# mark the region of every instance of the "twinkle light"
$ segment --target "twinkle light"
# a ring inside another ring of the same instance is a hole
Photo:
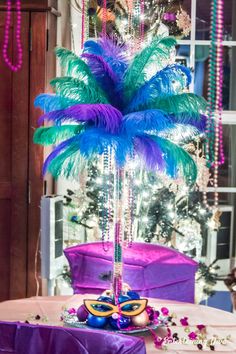
[[[200,208],[199,211],[200,214],[203,215],[206,213],[206,210],[202,208]]]
[[[147,216],[143,216],[142,219],[143,222],[146,223],[150,220],[149,219]]]
[[[136,186],[140,186],[141,185],[141,181],[138,179],[134,181],[134,183]]]
[[[103,184],[103,180],[102,177],[97,177],[96,179],[96,183],[100,185]]]
[[[149,193],[146,191],[145,190],[142,194],[142,195],[144,198],[148,198],[149,197]]]

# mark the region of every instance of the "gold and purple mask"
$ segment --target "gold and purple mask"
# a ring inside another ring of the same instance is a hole
[[[128,300],[116,305],[102,301],[96,300],[84,300],[84,304],[87,310],[93,315],[101,317],[107,317],[111,316],[115,313],[119,314],[120,313],[125,316],[134,316],[138,315],[143,312],[147,305],[147,299],[137,299],[135,300]]]

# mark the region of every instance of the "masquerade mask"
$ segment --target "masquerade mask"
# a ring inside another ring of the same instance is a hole
[[[147,305],[147,299],[138,299],[136,300],[130,300],[120,303],[119,306],[102,301],[96,300],[84,300],[84,304],[87,310],[93,315],[101,317],[108,317],[115,313],[120,313],[125,316],[134,316],[138,315],[142,312],[143,312]],[[120,307],[120,312],[119,310]]]

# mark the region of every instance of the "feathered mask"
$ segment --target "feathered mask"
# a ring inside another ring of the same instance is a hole
[[[106,150],[112,151],[117,166],[122,166],[129,160],[137,156],[144,164],[146,169],[157,170],[166,173],[175,178],[180,172],[188,183],[192,183],[196,180],[197,171],[194,161],[186,151],[175,142],[175,131],[179,132],[188,130],[191,135],[204,131],[206,102],[203,98],[185,91],[191,81],[191,74],[189,69],[184,66],[170,62],[176,43],[172,37],[156,38],[145,48],[129,60],[127,47],[118,43],[113,39],[101,38],[96,41],[87,40],[80,58],[69,50],[62,48],[56,49],[56,54],[64,70],[65,76],[56,78],[50,82],[56,94],[41,94],[36,98],[35,105],[43,109],[45,113],[39,120],[40,124],[50,120],[54,126],[46,127],[40,127],[35,131],[34,142],[43,145],[57,145],[47,158],[44,165],[44,172],[49,171],[53,176],[76,177],[83,163],[93,160],[95,156],[102,155]]]

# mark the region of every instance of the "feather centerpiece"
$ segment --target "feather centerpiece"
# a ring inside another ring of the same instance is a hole
[[[102,156],[103,181],[102,202],[102,239],[104,248],[105,240],[109,240],[110,230],[114,230],[113,245],[113,299],[117,306],[122,290],[122,256],[124,232],[132,245],[133,229],[133,203],[134,199],[132,173],[132,162],[139,161],[139,169],[168,174],[171,178],[183,177],[188,185],[194,184],[197,177],[197,166],[190,154],[181,147],[181,140],[175,139],[178,131],[185,130],[194,136],[201,133],[206,121],[205,117],[206,103],[204,99],[186,91],[191,80],[190,70],[180,65],[172,63],[170,59],[174,50],[176,42],[172,37],[162,38],[157,37],[131,59],[127,57],[127,47],[110,38],[101,38],[96,41],[85,42],[83,53],[78,57],[67,49],[57,49],[56,53],[67,76],[53,79],[51,84],[55,91],[54,95],[44,94],[36,98],[35,104],[46,112],[39,120],[40,127],[35,131],[34,138],[35,143],[55,146],[44,162],[43,173],[50,172],[54,177],[77,178],[80,171],[99,156]],[[41,126],[48,121],[54,126]]]
[[[196,168],[193,159],[179,144],[178,140],[174,139],[174,134],[186,124],[188,131],[195,135],[201,133],[205,126],[205,120],[206,101],[201,97],[186,91],[191,81],[191,73],[189,69],[181,65],[169,62],[170,56],[174,49],[176,42],[172,37],[157,37],[131,59],[127,57],[127,46],[119,43],[112,38],[105,37],[94,41],[89,40],[85,44],[82,54],[78,56],[64,48],[57,48],[56,53],[63,68],[66,76],[53,79],[50,83],[55,90],[55,94],[40,94],[35,101],[35,105],[43,109],[45,113],[39,120],[40,126],[46,121],[51,121],[54,127],[45,127],[41,126],[36,130],[34,138],[35,143],[46,145],[57,145],[44,163],[44,174],[47,170],[52,173],[54,177],[76,175],[79,169],[78,163],[92,160],[96,154],[101,155],[109,148],[113,151],[116,164],[121,167],[125,165],[127,161],[138,155],[143,162],[144,168],[164,172],[175,178],[182,174],[187,183],[194,183],[196,176]]]

